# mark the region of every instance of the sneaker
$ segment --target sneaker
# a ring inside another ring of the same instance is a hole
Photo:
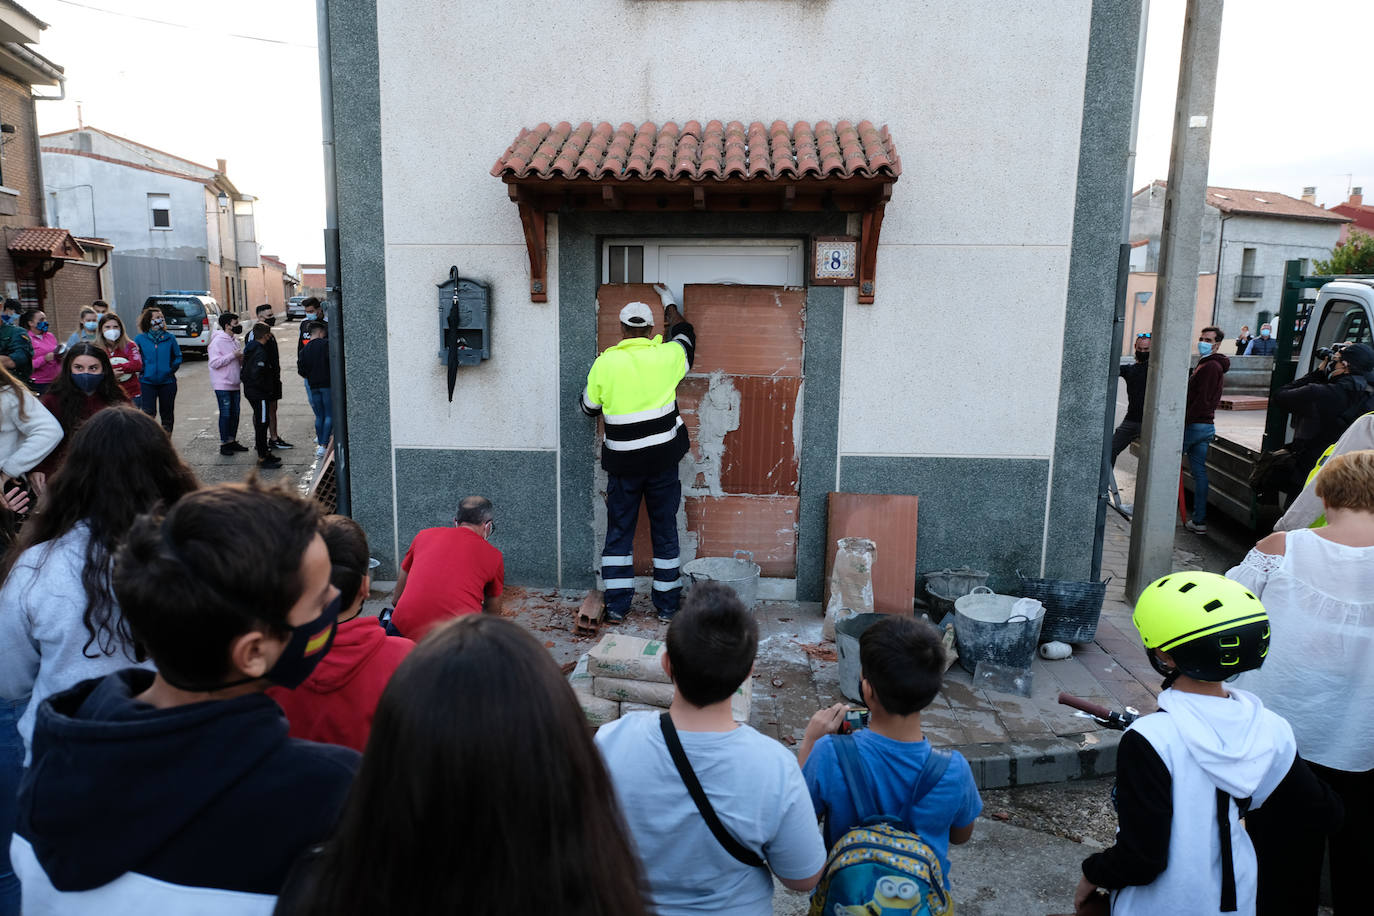
[[[279,449],[290,449],[294,447],[293,445],[280,438],[273,439],[270,444]]]
[[[251,450],[235,440],[227,444],[234,452],[246,452]]]
[[[326,451],[325,447],[321,445],[316,448],[314,453],[316,458],[320,458],[324,457]]]
[[[277,456],[270,454],[258,461],[258,467],[265,469],[273,469],[282,467],[282,460]]]
[[[657,619],[662,622],[669,622],[673,619],[675,612],[659,611],[657,615]]]
[[[223,456],[232,456],[237,453],[230,443],[223,443],[220,447],[220,454]]]
[[[1199,524],[1190,519],[1185,522],[1185,528],[1190,531],[1199,535],[1203,535],[1207,533],[1207,527],[1205,523]]]
[[[610,622],[615,623],[623,622],[626,616],[626,612],[619,612],[613,611],[608,608],[605,612],[605,619]]]

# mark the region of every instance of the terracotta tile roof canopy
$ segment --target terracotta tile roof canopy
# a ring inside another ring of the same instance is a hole
[[[586,121],[574,128],[569,122],[524,129],[492,169],[492,175],[508,179],[581,179],[593,181],[666,178],[675,181],[727,180],[732,178],[773,180],[811,178],[898,178],[901,164],[886,128],[879,130],[866,120],[855,126],[850,121],[787,124],[782,121],[749,123],[710,121],[704,128],[697,120],[680,127],[671,121],[660,127],[649,121],[639,126],[624,122],[617,130],[605,121],[595,126]]]
[[[877,242],[884,207],[901,172],[900,159],[886,127],[879,129],[869,121],[772,122],[710,121],[704,126],[694,119],[683,124],[623,123],[616,129],[609,122],[572,124],[568,122],[523,129],[490,170],[507,184],[510,198],[518,205],[531,265],[531,300],[546,301],[546,215],[559,210],[599,210],[761,212],[784,210],[863,213],[859,257],[860,302],[873,302]]]
[[[85,251],[69,231],[61,228],[33,227],[6,232],[6,248],[12,254],[22,257],[58,260],[83,260]]]

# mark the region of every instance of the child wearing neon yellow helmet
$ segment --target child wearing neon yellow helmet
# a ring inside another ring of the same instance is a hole
[[[1157,712],[1134,721],[1118,746],[1115,797],[1119,825],[1115,846],[1085,858],[1074,903],[1081,908],[1099,888],[1110,890],[1112,916],[1255,914],[1258,873],[1255,851],[1240,820],[1249,811],[1264,805],[1283,807],[1297,824],[1330,827],[1341,820],[1340,804],[1298,756],[1291,726],[1249,693],[1222,683],[1233,675],[1260,667],[1268,650],[1270,634],[1267,614],[1255,595],[1238,583],[1213,573],[1182,570],[1147,585],[1138,598],[1133,617],[1151,663],[1165,678]]]

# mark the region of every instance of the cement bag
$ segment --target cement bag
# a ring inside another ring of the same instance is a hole
[[[871,539],[852,537],[839,539],[830,581],[830,595],[823,624],[823,638],[832,643],[835,639],[835,623],[841,619],[874,612],[874,599],[872,577],[872,567],[875,560],[876,546]]]
[[[588,658],[585,653],[567,678],[590,725],[596,727],[619,718],[621,711],[619,702],[598,697],[592,692],[593,678],[587,671]]]
[[[748,723],[750,718],[752,699],[752,677],[746,679],[731,698],[731,707],[732,719],[737,722]]]
[[[588,673],[597,679],[602,677],[670,684],[670,679],[663,670],[660,656],[667,650],[662,640],[651,640],[618,633],[607,633],[588,654]]]
[[[593,692],[595,696],[610,700],[625,702],[646,704],[666,709],[672,702],[674,691],[673,685],[634,680],[596,676],[593,681]]]
[[[665,711],[662,707],[639,703],[626,702],[620,704],[622,717],[632,712],[651,712],[657,715]]]

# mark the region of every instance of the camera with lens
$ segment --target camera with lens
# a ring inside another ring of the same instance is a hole
[[[868,708],[855,707],[847,710],[839,729],[839,734],[848,734],[868,726],[870,716]]]
[[[1333,355],[1338,355],[1340,351],[1349,345],[1349,342],[1337,342],[1328,347],[1323,347],[1319,348],[1315,351],[1315,355],[1322,360],[1329,360]]]

